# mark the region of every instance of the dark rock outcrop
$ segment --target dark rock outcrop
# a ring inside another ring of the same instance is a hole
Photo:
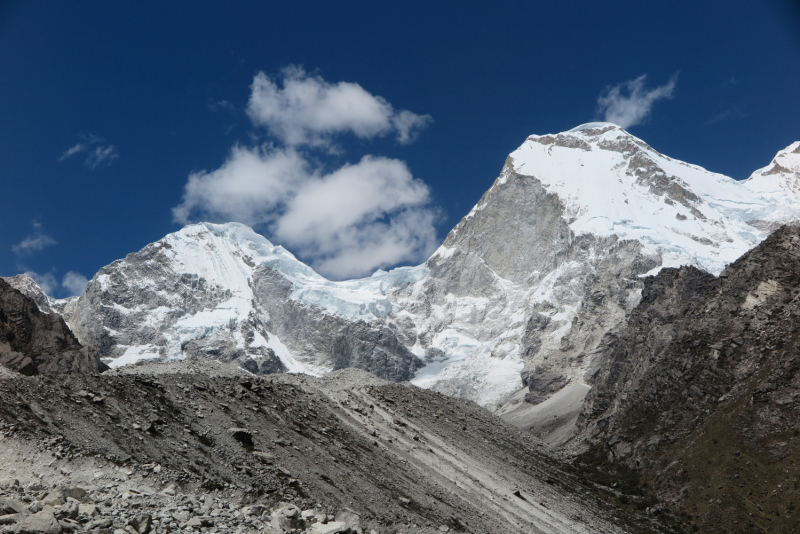
[[[692,267],[662,270],[657,276],[646,278],[642,299],[624,326],[606,338],[602,365],[596,373],[578,424],[580,432],[577,442],[588,450],[582,459],[604,465],[603,471],[617,466],[639,472],[654,489],[656,497],[674,509],[693,514],[702,532],[721,532],[720,518],[777,532],[794,523],[790,503],[797,499],[800,488],[787,480],[797,476],[795,464],[800,458],[800,247],[800,228],[785,226],[715,277]]]
[[[377,327],[361,321],[347,324],[342,328],[334,340],[333,347],[334,369],[342,369],[351,367],[366,370],[384,379],[395,381],[402,381],[409,380],[414,376],[414,372],[422,366],[423,362],[417,358],[404,346],[399,341],[392,330],[387,327]]]
[[[0,279],[0,364],[8,368],[26,375],[77,373],[100,373],[108,368],[100,361],[96,354],[81,345],[69,329],[60,315],[53,313],[49,314],[41,311],[34,300],[26,296],[5,281]]]

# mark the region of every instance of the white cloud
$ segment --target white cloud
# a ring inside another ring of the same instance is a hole
[[[72,271],[68,271],[62,279],[61,286],[69,292],[69,296],[79,296],[84,294],[88,279],[79,273]]]
[[[414,141],[419,132],[432,122],[430,115],[418,115],[406,110],[403,110],[395,115],[392,120],[394,126],[397,130],[397,141],[402,144],[408,144]]]
[[[326,167],[324,153],[312,160],[308,154],[310,148],[322,148],[335,153],[334,136],[350,132],[363,140],[393,133],[400,144],[411,143],[420,130],[431,122],[430,116],[395,110],[385,99],[371,94],[355,83],[340,82],[332,84],[297,67],[284,69],[280,80],[274,80],[262,73],[255,75],[247,111],[254,125],[265,127],[279,144],[252,147],[234,146],[227,160],[217,170],[196,172],[189,176],[181,203],[172,209],[174,221],[185,224],[197,220],[237,221],[262,229],[270,238],[297,253],[324,275],[341,278],[370,274],[377,268],[391,267],[399,263],[423,261],[437,247],[435,223],[439,211],[431,205],[429,187],[414,177],[403,161],[383,157],[365,156],[358,163],[341,166],[332,170]]]
[[[59,286],[58,282],[52,273],[41,274],[31,271],[26,271],[25,274],[31,277],[39,286],[46,295],[53,295],[54,292]]]
[[[35,221],[32,224],[34,229],[33,233],[29,235],[19,243],[12,246],[11,250],[18,255],[24,255],[44,249],[48,246],[56,244],[56,241],[51,237],[43,233],[42,226],[39,222]]]
[[[173,209],[173,217],[176,222],[186,224],[199,214],[225,220],[234,220],[250,225],[257,225],[275,220],[273,210],[284,203],[302,183],[311,177],[306,161],[294,149],[250,148],[235,146],[225,163],[217,171],[192,173],[186,185],[182,203]]]
[[[32,252],[41,250],[46,247],[57,243],[55,240],[49,236],[43,234],[36,236],[29,236],[24,239],[18,244],[12,246],[12,251],[18,254],[26,254]]]
[[[650,113],[653,105],[658,100],[671,98],[677,81],[677,74],[672,76],[668,83],[663,86],[648,90],[645,86],[646,74],[635,79],[627,81],[612,87],[608,87],[598,99],[599,112],[604,114],[604,120],[618,125],[624,129],[642,123]]]
[[[87,146],[82,143],[78,143],[72,147],[71,147],[64,152],[58,159],[58,161],[62,161],[74,155],[82,152],[86,150]]]
[[[86,153],[84,164],[92,170],[104,164],[110,165],[119,155],[114,145],[106,144],[104,138],[90,134],[83,134],[78,134],[82,141],[69,148],[59,156],[58,161],[63,161],[77,154]]]
[[[110,165],[113,160],[118,158],[119,155],[114,145],[109,145],[105,146],[100,146],[96,147],[89,152],[84,164],[93,170],[104,163]]]
[[[356,83],[342,82],[331,84],[320,77],[307,74],[301,67],[289,67],[282,72],[281,86],[262,72],[256,75],[251,87],[252,91],[247,110],[252,122],[266,127],[272,135],[288,146],[308,145],[322,147],[330,147],[333,135],[350,132],[361,138],[372,138],[396,131],[398,143],[405,144],[411,142],[419,131],[433,120],[429,115],[418,115],[406,110],[398,112],[382,97],[373,95]]]
[[[286,209],[272,227],[274,235],[295,247],[301,255],[314,257],[313,265],[321,271],[337,278],[367,274],[379,267],[390,266],[401,262],[422,260],[434,250],[436,243],[436,234],[434,226],[435,212],[429,205],[430,197],[429,189],[422,181],[414,179],[404,162],[393,159],[366,156],[358,164],[345,166],[327,175],[313,177],[305,182],[287,202]]]
[[[378,268],[424,260],[436,246],[435,218],[437,211],[430,206],[430,193],[427,185],[413,177],[404,162],[395,159],[367,156],[356,164],[344,166],[330,173],[312,167],[295,149],[255,148],[234,147],[227,161],[217,171],[193,173],[186,185],[182,204],[172,209],[175,222],[185,223],[198,219],[233,220],[267,228],[275,239],[307,259],[323,274],[336,278],[369,274]]]

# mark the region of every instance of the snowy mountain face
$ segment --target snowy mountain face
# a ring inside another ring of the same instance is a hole
[[[797,214],[800,209],[800,142],[795,142],[787,148],[781,151],[777,155],[767,167],[755,171],[743,184],[749,190],[769,200],[777,211],[772,218],[756,222],[756,226],[771,230],[775,229],[775,221],[788,220],[797,220]]]
[[[99,351],[112,367],[147,358],[179,359],[192,354],[228,361],[238,360],[246,369],[261,373],[284,371],[321,375],[336,368],[357,366],[394,380],[409,379],[420,364],[384,324],[374,321],[370,324],[362,320],[385,316],[391,312],[391,304],[382,296],[373,297],[382,280],[414,276],[414,271],[408,269],[361,282],[335,284],[324,279],[282,247],[276,246],[241,223],[217,225],[208,223],[191,225],[100,270],[87,287],[70,324],[77,336]]]
[[[91,280],[69,323],[82,343],[97,349],[113,367],[145,358],[175,359],[195,355],[237,361],[251,372],[291,371],[319,375],[342,367],[359,367],[393,380],[406,380],[494,408],[509,400],[502,410],[511,417],[521,409],[547,405],[549,396],[583,399],[591,373],[600,365],[597,356],[604,335],[620,323],[640,300],[642,277],[666,266],[694,265],[715,274],[762,240],[770,226],[800,215],[798,143],[779,153],[771,165],[742,182],[666,157],[613,124],[593,123],[556,135],[532,136],[508,158],[499,178],[424,265],[378,272],[370,278],[340,282],[326,280],[285,250],[240,224],[193,224],[104,268]]]
[[[450,394],[469,397],[485,405],[494,405],[524,384],[528,386],[528,400],[535,404],[566,387],[578,395],[588,390],[583,378],[599,364],[594,357],[605,333],[618,324],[640,299],[642,275],[655,273],[664,266],[695,265],[715,274],[766,237],[764,232],[747,223],[752,220],[772,221],[798,212],[796,208],[762,195],[729,178],[667,157],[614,125],[592,123],[558,135],[532,136],[509,157],[499,178],[426,264],[432,273],[411,289],[398,292],[396,299],[404,311],[393,316],[409,333],[407,340],[425,348],[430,364],[417,373],[416,382]]]

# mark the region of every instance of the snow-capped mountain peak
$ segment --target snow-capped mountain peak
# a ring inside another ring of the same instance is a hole
[[[618,126],[605,123],[590,123],[557,135],[532,136],[510,156],[516,173],[537,178],[550,192],[557,194],[564,204],[570,228],[577,234],[614,235],[621,239],[637,239],[651,252],[661,254],[663,259],[660,267],[693,264],[717,274],[729,263],[764,238],[763,233],[746,224],[747,220],[769,217],[768,203],[733,179],[665,156]]]
[[[743,184],[746,188],[789,209],[786,211],[795,211],[800,209],[800,140],[778,153],[768,166],[755,171]]]

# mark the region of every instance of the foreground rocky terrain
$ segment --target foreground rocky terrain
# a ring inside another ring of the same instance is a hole
[[[138,526],[150,524],[151,531],[258,532],[414,532],[670,532],[668,515],[657,517],[609,502],[613,499],[545,454],[542,447],[477,405],[411,386],[383,381],[362,371],[346,370],[321,378],[283,374],[258,379],[233,368],[201,361],[142,365],[103,374],[0,378],[0,479],[5,501],[0,523],[14,532],[111,531],[128,529],[131,534],[147,534]],[[291,527],[277,525],[292,512]],[[51,526],[41,531],[29,525],[44,522]]]
[[[763,243],[733,263],[716,277],[692,267],[662,270],[657,276],[646,279],[642,299],[623,327],[606,337],[601,355],[606,360],[595,375],[578,423],[579,432],[570,445],[585,451],[577,464],[590,471],[598,469],[606,476],[624,477],[624,473],[640,473],[656,498],[689,519],[703,532],[795,532],[800,516],[800,402],[800,228],[785,226],[768,237]]]

